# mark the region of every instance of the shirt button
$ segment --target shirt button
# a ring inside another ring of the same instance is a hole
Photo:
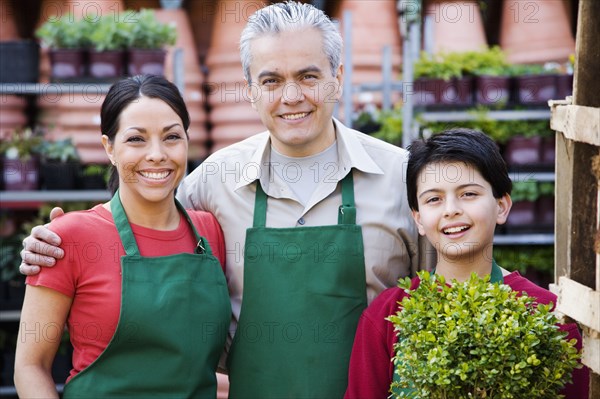
[[[298,221],[298,224],[303,225],[305,224],[305,222],[304,218],[300,218]]]

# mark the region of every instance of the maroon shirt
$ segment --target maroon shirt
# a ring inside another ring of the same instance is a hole
[[[396,355],[393,348],[397,339],[393,324],[385,319],[389,316],[397,313],[399,308],[397,303],[407,296],[403,289],[395,287],[383,291],[362,314],[357,330],[350,361],[348,387],[345,395],[345,399],[366,399],[387,398],[389,394],[389,388],[393,379],[394,365],[391,359]],[[504,276],[504,284],[510,286],[513,291],[524,292],[529,296],[536,298],[539,304],[556,303],[556,295],[532,283],[517,272]],[[589,370],[584,367],[573,371],[573,382],[567,385],[561,392],[568,399],[587,399],[589,388]],[[568,324],[559,326],[564,331],[568,332],[567,340],[577,339],[576,347],[581,350],[581,336],[576,324]],[[421,281],[416,276],[411,283],[411,290],[416,289]]]

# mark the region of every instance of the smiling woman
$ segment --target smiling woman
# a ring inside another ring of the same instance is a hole
[[[67,326],[73,349],[73,367],[64,390],[64,397],[147,397],[160,391],[179,397],[215,397],[217,388],[215,372],[224,344],[232,309],[222,267],[225,255],[222,232],[214,216],[205,212],[186,210],[174,199],[174,192],[184,175],[187,160],[189,115],[177,87],[160,76],[138,76],[115,83],[108,93],[101,109],[102,142],[114,169],[109,188],[115,193],[111,201],[86,211],[73,212],[52,221],[49,227],[61,237],[66,257],[57,261],[55,266],[28,278],[15,363],[15,384],[20,397],[58,397],[50,370],[59,343],[52,339],[39,339],[29,334],[34,325]],[[196,378],[189,380],[188,374],[177,372],[185,367]],[[216,330],[206,336],[206,322]],[[116,374],[123,377],[118,379],[106,377]],[[90,326],[94,327],[95,334],[90,334]],[[156,367],[156,359],[160,359],[160,367]],[[155,320],[170,320],[156,324]]]

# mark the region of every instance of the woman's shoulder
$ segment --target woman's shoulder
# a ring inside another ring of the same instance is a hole
[[[90,209],[69,212],[51,221],[49,225],[50,230],[60,234],[65,234],[69,233],[77,235],[82,234],[86,235],[91,233],[96,234],[103,228],[114,226],[114,223],[109,212],[104,209],[101,205],[97,205]]]

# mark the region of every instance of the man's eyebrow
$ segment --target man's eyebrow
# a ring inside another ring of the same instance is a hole
[[[322,73],[322,70],[318,66],[312,65],[305,68],[303,68],[299,70],[295,73],[296,76],[300,76],[310,72],[317,73]],[[267,70],[259,73],[257,77],[258,80],[265,77],[279,77],[283,76],[279,73],[280,72]]]

